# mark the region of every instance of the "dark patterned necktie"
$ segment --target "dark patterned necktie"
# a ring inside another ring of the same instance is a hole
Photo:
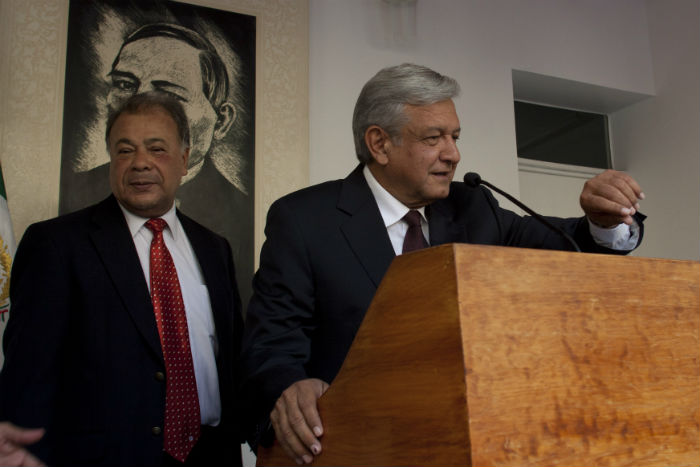
[[[183,463],[199,438],[201,421],[199,403],[188,332],[187,321],[177,273],[171,256],[164,242],[163,229],[168,225],[163,219],[157,218],[146,221],[146,226],[154,233],[150,249],[150,270],[151,296],[166,366],[166,400],[164,438],[164,450],[174,458]]]
[[[421,224],[421,214],[416,210],[411,210],[402,218],[409,226],[404,239],[402,253],[406,253],[428,247],[428,244],[423,235]]]

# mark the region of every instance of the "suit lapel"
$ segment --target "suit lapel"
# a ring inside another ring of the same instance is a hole
[[[395,255],[377,205],[362,172],[364,166],[360,165],[343,181],[337,208],[349,215],[348,220],[341,225],[341,229],[351,247],[374,283],[378,286]],[[459,223],[454,220],[455,214],[449,198],[443,200],[439,200],[428,206],[426,211],[429,224],[430,240],[430,245],[435,246],[447,243],[468,241],[461,229]]]
[[[337,208],[350,216],[340,227],[351,248],[357,256],[360,262],[376,286],[378,286],[395,255],[377,205],[362,172],[363,165],[359,165],[345,180],[343,180]]]
[[[124,305],[142,336],[156,356],[162,360],[162,351],[157,329],[150,296],[141,265],[131,236],[127,224],[115,198],[111,196],[104,201],[97,205],[93,215],[94,229],[90,234],[94,245],[104,264],[105,268],[121,298]]]
[[[435,246],[448,243],[469,241],[461,232],[460,224],[454,220],[455,213],[449,202],[449,196],[447,199],[435,201],[426,208],[426,212],[429,224],[430,240],[430,245]]]
[[[240,302],[237,285],[228,283],[231,279],[231,274],[235,274],[230,249],[220,248],[212,240],[212,234],[194,221],[178,211],[178,217],[199,264],[202,275],[208,291],[218,344],[218,352],[216,359],[219,381],[219,385],[223,414],[231,410],[232,399],[235,395],[234,367],[237,356],[240,351],[240,335],[243,325],[240,313]]]
[[[221,282],[230,278],[222,266],[226,259],[219,256],[223,254],[211,244],[211,238],[204,235],[202,230],[189,218],[178,211],[178,217],[191,245],[200,267],[204,282],[207,287],[212,311],[233,309],[233,305],[229,303],[230,297],[226,292],[230,288]],[[229,334],[223,331],[227,328],[223,320],[226,314],[213,312],[218,340],[228,339]]]

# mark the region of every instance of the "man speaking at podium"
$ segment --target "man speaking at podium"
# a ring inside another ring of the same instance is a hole
[[[458,82],[423,66],[405,64],[380,70],[362,89],[354,110],[353,127],[355,145],[360,164],[347,178],[313,186],[280,198],[269,209],[259,269],[254,280],[254,294],[249,306],[243,346],[243,381],[254,431],[249,438],[254,446],[269,434],[268,415],[278,441],[290,457],[298,463],[310,463],[322,450],[323,425],[317,410],[317,401],[336,376],[382,278],[395,255],[424,247],[456,242],[533,248],[571,250],[569,241],[532,217],[522,217],[500,207],[488,189],[452,181],[460,156],[457,146],[461,128],[452,99],[459,94]],[[638,201],[644,197],[639,186],[629,175],[609,170],[586,182],[580,200],[585,217],[564,219],[549,219],[588,252],[627,253],[640,244],[643,216],[637,213]]]

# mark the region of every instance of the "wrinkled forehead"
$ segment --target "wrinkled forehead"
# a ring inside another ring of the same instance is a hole
[[[433,104],[425,105],[418,105],[404,104],[404,113],[407,119],[407,123],[404,127],[436,128],[448,133],[460,130],[460,124],[453,101],[450,98]]]
[[[171,81],[175,80],[185,82],[190,85],[196,84],[199,89],[202,84],[202,78],[200,60],[201,51],[187,43],[175,38],[165,37],[147,37],[128,43],[123,47],[114,64],[112,71],[127,72],[142,80],[151,79],[158,77],[164,80]]]
[[[114,121],[109,133],[108,144],[114,143],[114,137],[121,138],[125,132],[128,133],[137,130],[145,132],[157,131],[164,136],[181,139],[176,122],[174,118],[167,109],[159,105],[150,105],[145,107],[132,110],[125,110],[120,113]]]

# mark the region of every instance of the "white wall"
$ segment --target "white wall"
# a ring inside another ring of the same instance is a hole
[[[400,7],[388,7],[382,0],[310,0],[310,179],[312,183],[345,176],[355,164],[350,125],[353,106],[362,85],[381,67],[410,61],[429,66],[458,80],[464,89],[456,104],[462,125],[462,172],[473,170],[515,192],[518,188],[513,117],[511,72],[513,68],[642,93],[654,92],[644,5],[641,0],[565,0],[418,0],[415,7],[415,26],[403,45],[391,42],[392,21]]]
[[[695,0],[648,0],[647,4],[653,66],[656,86],[655,97],[613,114],[611,120],[616,158],[621,167],[638,177],[648,199],[643,204],[643,212],[648,215],[645,240],[637,254],[647,256],[699,260],[700,254],[700,3]]]
[[[684,47],[697,56],[697,16],[689,4],[698,2],[677,0],[669,10],[680,8],[679,15],[669,14],[666,22],[673,24],[675,17],[691,13],[683,25],[694,29],[695,42],[691,44],[677,32],[675,41],[663,41],[650,34],[647,10],[653,15],[652,27],[656,29],[664,16],[666,2],[635,0],[420,0],[415,3],[414,24],[410,24],[411,7],[390,6],[390,2],[379,0],[310,0],[310,183],[344,177],[356,164],[351,132],[351,116],[356,98],[363,84],[382,67],[409,61],[426,65],[457,79],[462,86],[462,95],[456,102],[463,130],[460,145],[462,159],[457,177],[470,170],[478,171],[485,178],[517,195],[519,191],[513,112],[513,69],[559,78],[565,83],[589,83],[586,96],[605,95],[609,104],[615,95],[637,99],[663,91],[655,86],[656,54],[653,62],[650,36],[654,42],[654,52],[663,54],[665,47]],[[631,155],[627,146],[643,145],[640,133],[646,128],[628,123],[626,133],[615,137],[615,151],[624,154],[624,168],[648,184],[651,163],[630,162],[648,155],[636,150]],[[683,179],[688,198],[693,192],[697,203],[700,175],[695,165]],[[694,232],[700,223],[700,209],[677,221],[692,223]],[[650,187],[648,205],[661,190]],[[691,99],[697,112],[697,77],[695,73],[695,97]],[[647,238],[661,234],[652,227]],[[615,118],[615,129],[621,128],[622,120]],[[645,114],[647,104],[642,103],[639,113]],[[688,92],[681,88],[677,93],[682,97]],[[686,202],[682,197],[670,204]],[[697,125],[693,142],[697,143]],[[647,115],[653,121],[657,116]]]

